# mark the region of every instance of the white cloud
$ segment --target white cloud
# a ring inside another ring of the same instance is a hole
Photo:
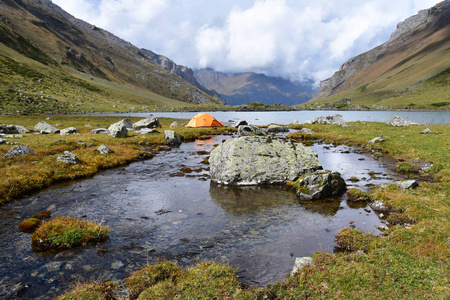
[[[397,23],[414,14],[419,10],[428,8],[436,4],[439,0],[343,0],[339,1],[319,0],[236,0],[221,1],[200,0],[54,0],[54,2],[75,16],[108,30],[140,47],[146,48],[169,57],[176,62],[193,68],[208,67],[230,72],[253,71],[296,80],[311,78],[317,81],[331,76],[345,60],[368,50],[388,40]]]

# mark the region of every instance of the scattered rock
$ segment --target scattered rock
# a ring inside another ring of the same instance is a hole
[[[417,180],[406,180],[404,181],[394,181],[393,183],[398,186],[404,190],[409,189],[414,189],[418,187],[418,185],[419,185]]]
[[[300,143],[294,143],[282,139],[265,137],[251,136],[253,137],[240,137],[236,139],[227,140],[212,151],[209,160],[211,167],[210,172],[212,180],[217,183],[232,185],[248,185],[269,184],[284,183],[294,180],[303,174],[317,170],[322,168],[316,154],[309,148]]]
[[[9,142],[1,136],[0,137],[0,144],[6,144]]]
[[[316,117],[304,123],[315,124],[329,124],[346,125],[345,121],[342,115],[338,114],[335,114],[327,116],[322,116]]]
[[[274,125],[269,125],[267,131],[270,133],[285,132],[289,132],[289,128],[284,126]]]
[[[73,127],[70,127],[63,129],[60,131],[60,135],[63,136],[73,134],[80,133],[80,132],[77,128]]]
[[[253,125],[242,125],[238,127],[238,135],[240,136],[259,135],[267,135],[267,130]]]
[[[110,133],[108,129],[104,128],[96,128],[98,129],[94,129],[89,132],[92,134],[100,134],[104,133],[108,134]]]
[[[341,176],[339,172],[333,171],[319,171],[314,174],[304,176],[298,180],[298,186],[296,190],[297,194],[301,200],[306,201],[318,199],[327,198],[340,195],[346,191],[346,184],[344,180]]]
[[[298,120],[294,120],[291,124],[292,125],[301,125],[301,124]]]
[[[308,265],[313,265],[313,258],[311,257],[297,257],[295,260],[293,269],[292,270],[290,275],[292,276],[296,273],[303,268]]]
[[[29,133],[30,131],[24,127],[19,125],[0,124],[0,133],[2,134],[6,134]]]
[[[77,157],[76,155],[68,151],[64,151],[64,154],[62,154],[57,157],[57,161],[60,161],[65,163],[68,165],[73,165],[77,164],[81,162]]]
[[[107,146],[108,145],[103,144],[101,145],[97,148],[97,151],[101,152],[99,153],[102,154],[106,154],[114,152]]]
[[[395,116],[391,118],[391,120],[386,124],[397,127],[402,127],[412,125],[416,125],[418,124],[413,122],[407,121],[397,116]]]
[[[142,128],[139,132],[138,130],[138,133],[143,134],[156,133],[160,132],[155,129],[146,128]]]
[[[122,138],[127,136],[128,130],[124,120],[120,121],[109,126],[108,130],[113,138]],[[127,120],[129,119],[124,119]]]
[[[178,145],[182,143],[181,139],[180,138],[176,132],[171,130],[165,130],[164,133],[166,143],[170,145]]]
[[[177,127],[179,127],[180,126],[178,122],[175,121],[171,123],[173,124],[170,125],[170,128]]]
[[[59,133],[60,131],[60,130],[45,122],[46,121],[42,121],[35,125],[34,130],[36,132],[38,132],[42,134],[50,134]]]
[[[310,130],[312,129],[307,128],[303,128],[299,131],[302,133],[310,135],[314,134],[314,131]]]
[[[232,125],[232,127],[237,128],[239,128],[239,126],[246,125],[248,125],[247,121],[243,120],[240,120],[236,122]]]
[[[158,118],[154,117],[150,119],[148,119],[148,118],[140,120],[133,125],[133,129],[135,130],[139,130],[143,128],[153,128],[157,127],[161,128]]]
[[[427,128],[420,133],[422,134],[427,134],[434,133],[428,128]]]
[[[367,143],[372,144],[373,144],[377,142],[383,142],[386,140],[381,137],[376,137],[372,139]]]
[[[10,157],[16,157],[23,156],[29,153],[34,153],[34,151],[32,151],[28,145],[17,145],[13,147],[3,156],[4,159]]]
[[[388,207],[384,205],[383,201],[381,200],[376,200],[370,204],[368,205],[376,212],[388,212],[390,211]]]

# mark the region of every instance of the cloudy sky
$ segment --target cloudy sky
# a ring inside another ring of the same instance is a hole
[[[399,22],[423,9],[430,8],[440,0],[342,0],[338,1],[322,0],[53,0],[53,2],[76,17],[109,31],[141,48],[145,48],[166,56],[178,63],[193,68],[211,68],[225,72],[241,72],[250,71],[296,80],[312,79],[317,82],[331,76],[348,59],[387,41]]]

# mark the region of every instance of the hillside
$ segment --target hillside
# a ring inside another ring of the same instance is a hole
[[[450,0],[438,4],[434,7],[420,12],[398,24],[396,30],[387,42],[367,52],[352,58],[343,64],[340,69],[331,77],[321,82],[319,91],[305,107],[340,108],[362,108],[366,107],[378,109],[395,108],[439,108],[449,109],[450,99]]]
[[[312,87],[312,82],[296,83],[281,78],[269,77],[265,75],[248,72],[249,73],[240,73],[232,74],[217,72],[211,69],[201,69],[194,72],[199,83],[208,89],[216,92],[225,100],[227,105],[238,105],[255,101],[270,104],[276,104],[293,105],[303,103],[310,99],[314,94]]]
[[[95,26],[75,18],[48,0],[3,0],[0,5],[0,110],[4,113],[38,113],[51,112],[55,113],[103,111],[124,111],[162,109],[169,109],[173,107],[188,107],[199,104],[220,103],[181,76],[159,66],[150,58],[144,54],[145,49],[140,49],[112,34]]]

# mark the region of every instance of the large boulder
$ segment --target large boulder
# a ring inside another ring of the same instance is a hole
[[[416,125],[418,124],[413,122],[407,121],[397,116],[395,116],[391,118],[392,119],[388,122],[388,126],[389,125],[397,127],[406,127],[410,125]]]
[[[182,143],[181,139],[180,138],[176,132],[171,130],[165,130],[164,133],[166,143],[170,145],[178,145]]]
[[[338,114],[332,114],[334,115],[325,116],[321,116],[312,118],[310,121],[305,122],[305,123],[314,124],[329,124],[346,125],[345,121],[342,115]]]
[[[28,145],[17,145],[13,147],[2,157],[5,158],[12,157],[16,157],[23,156],[29,153],[34,153]]]
[[[24,127],[19,125],[0,124],[0,134],[10,134],[25,133],[29,133],[30,131]]]
[[[232,127],[237,128],[239,128],[239,126],[246,125],[248,125],[248,122],[244,120],[240,120],[238,121],[233,124],[232,123]]]
[[[344,180],[341,176],[339,172],[333,171],[319,171],[314,174],[308,175],[301,178],[295,183],[297,196],[299,196],[301,200],[305,201],[319,199],[328,198],[340,195],[346,191],[346,184]]]
[[[250,185],[283,183],[294,180],[303,174],[313,172],[322,168],[316,154],[309,148],[300,143],[294,143],[282,139],[266,137],[251,136],[227,140],[212,151],[209,159],[210,165],[210,173],[212,181],[223,184],[234,185]]]
[[[133,129],[135,130],[139,130],[143,128],[154,128],[158,127],[161,128],[158,118],[154,117],[155,118],[148,119],[148,118],[140,120],[133,125]]]
[[[80,132],[77,128],[73,127],[70,127],[63,129],[60,131],[60,135],[63,136],[73,134],[80,133]]]
[[[128,129],[123,119],[122,121],[120,121],[109,126],[108,130],[113,138],[119,138],[126,137],[128,132]]]
[[[44,121],[40,121],[42,122],[37,123],[34,128],[34,131],[43,134],[50,134],[59,133],[60,131],[60,130],[49,124]]]
[[[262,128],[252,125],[240,125],[238,128],[238,135],[240,136],[259,135],[267,135],[268,133],[266,129]]]

